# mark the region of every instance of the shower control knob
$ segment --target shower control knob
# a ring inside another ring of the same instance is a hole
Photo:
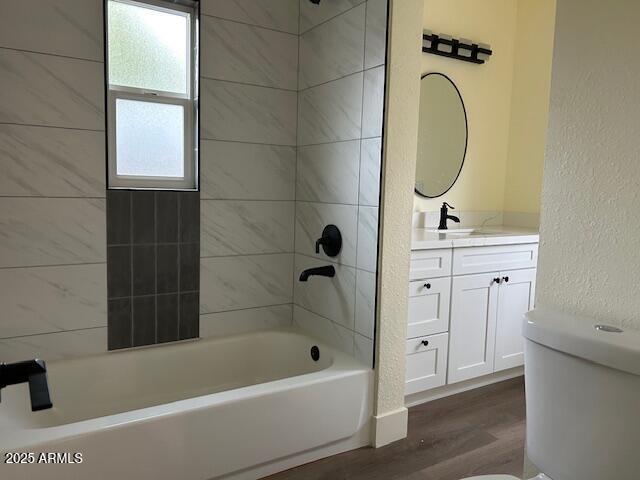
[[[342,246],[342,237],[339,229],[334,225],[327,225],[323,230],[321,238],[316,241],[315,246],[315,251],[318,255],[320,252],[320,247],[321,245],[325,254],[330,257],[335,257],[340,253]]]

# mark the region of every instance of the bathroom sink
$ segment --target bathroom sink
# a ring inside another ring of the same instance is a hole
[[[446,234],[457,235],[469,235],[480,232],[478,229],[470,228],[459,228],[457,229],[449,229],[445,230],[433,229],[427,229],[427,232],[432,233]]]

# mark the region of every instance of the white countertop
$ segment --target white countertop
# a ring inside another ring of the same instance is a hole
[[[537,230],[527,228],[504,226],[488,226],[481,228],[477,226],[477,230],[470,234],[435,233],[432,229],[414,228],[412,232],[412,250],[421,250],[460,247],[488,246],[529,243],[539,243],[539,234]]]

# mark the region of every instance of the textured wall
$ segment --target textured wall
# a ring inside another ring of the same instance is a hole
[[[105,350],[107,333],[104,135],[104,79],[102,17],[102,0],[60,0],[53,2],[30,0],[5,0],[0,3],[0,287],[0,304],[3,310],[0,322],[0,361],[12,361],[37,356],[50,359]]]
[[[301,22],[300,47],[297,170],[294,287],[294,322],[320,338],[371,365],[373,357],[375,291],[377,264],[378,211],[385,66],[387,0],[324,2],[314,6],[307,0],[300,0]],[[342,231],[343,249],[337,257],[332,258],[314,251],[315,244],[326,224],[335,224]],[[308,282],[298,282],[301,270],[331,263],[337,268],[335,278],[311,277]]]
[[[378,296],[378,320],[376,338],[377,365],[375,415],[379,418],[397,415],[406,426],[406,417],[403,417],[406,337],[407,289],[409,278],[409,264],[411,217],[416,153],[417,149],[418,105],[415,99],[419,93],[419,88],[423,0],[392,0],[390,4],[387,101],[386,108],[381,210],[380,253]],[[382,432],[377,426],[376,444],[385,443],[402,437],[402,429],[389,428],[389,432]]]
[[[640,154],[638,143],[640,83],[640,57],[636,54],[637,26],[640,21],[640,4],[632,0],[615,0],[604,2],[593,0],[558,0],[558,4],[548,140],[542,194],[541,237],[538,277],[537,302],[569,312],[598,317],[604,322],[640,328],[640,297],[637,291],[640,280],[638,237],[640,229]]]

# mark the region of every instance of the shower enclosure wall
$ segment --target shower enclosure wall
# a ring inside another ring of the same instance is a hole
[[[105,350],[108,324],[111,349],[198,336],[198,323],[173,320],[181,305],[176,299],[197,295],[197,266],[178,265],[169,272],[194,271],[188,287],[159,291],[156,280],[163,272],[162,252],[185,263],[189,251],[200,242],[200,336],[207,337],[296,325],[370,364],[373,353],[376,255],[386,28],[386,0],[312,2],[293,0],[268,3],[246,0],[237,9],[225,2],[205,1],[201,4],[200,224],[189,227],[200,236],[175,245],[143,242],[138,248],[116,237],[144,218],[149,192],[111,193],[105,203],[102,2],[59,1],[57,7],[14,1],[3,2],[1,43],[3,92],[14,92],[2,105],[3,164],[9,174],[3,177],[0,221],[6,234],[0,257],[3,302],[9,314],[0,327],[3,360],[39,356],[51,359]],[[168,193],[149,207],[156,222],[152,229],[178,214],[184,224],[196,207],[177,213],[179,194]],[[315,242],[327,223],[339,226],[345,243],[337,258],[314,253]],[[335,263],[335,278],[314,278],[303,284],[297,281],[301,269]],[[54,42],[43,32],[22,32],[13,27],[35,17],[48,18]],[[151,287],[126,285],[121,280],[136,267]],[[110,283],[117,287],[106,304],[107,242]],[[149,303],[155,310],[138,316],[133,305]],[[49,104],[38,101],[43,95],[55,98]],[[124,208],[118,197],[129,196]],[[65,19],[74,18],[75,31]],[[142,209],[136,221],[136,204]]]
[[[296,326],[368,364],[373,361],[379,187],[386,46],[386,0],[326,0],[317,5],[307,0],[281,0],[272,2],[203,0],[200,5],[200,225],[187,221],[198,210],[191,200],[199,194],[130,192],[130,212],[151,196],[155,230],[176,215],[191,230],[173,240],[144,242],[154,254],[134,260],[135,242],[106,242],[117,230],[141,221],[121,213],[126,209],[111,199],[107,202],[105,175],[103,0],[40,2],[4,1],[0,5],[0,108],[0,161],[5,174],[0,180],[0,226],[5,234],[0,244],[0,299],[7,313],[0,325],[0,361],[10,361],[37,356],[50,360],[91,353],[113,349],[196,337],[225,336],[244,332]],[[326,224],[336,224],[343,234],[343,249],[335,259],[315,252],[315,243]],[[143,268],[150,287],[137,292],[132,285],[107,302],[107,269],[112,286],[136,268]],[[337,269],[335,278],[312,277],[305,284],[298,281],[300,270],[331,264]],[[199,246],[200,262],[184,266],[190,277],[181,290],[182,262]],[[175,277],[175,290],[161,291],[157,285],[161,276]],[[189,304],[199,294],[199,326]],[[136,316],[135,303],[154,305],[152,310]],[[113,245],[131,253],[127,260],[113,254]],[[183,325],[172,319],[182,311],[181,297],[186,301]],[[153,301],[140,302],[138,297],[153,297]],[[161,253],[171,255],[164,264]]]

